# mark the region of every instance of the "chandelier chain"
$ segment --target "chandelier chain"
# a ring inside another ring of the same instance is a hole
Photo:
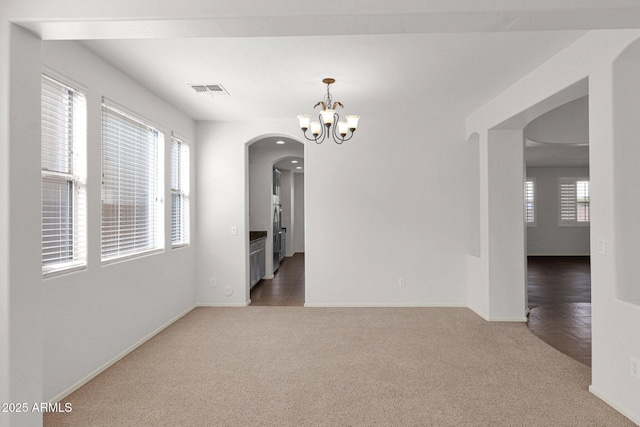
[[[331,109],[332,107],[332,97],[330,93],[330,84],[327,84],[327,92],[325,96],[325,104],[327,109]]]

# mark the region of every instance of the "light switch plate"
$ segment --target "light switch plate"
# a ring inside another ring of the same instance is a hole
[[[630,372],[631,376],[640,381],[640,360],[637,359],[632,356],[630,356]]]

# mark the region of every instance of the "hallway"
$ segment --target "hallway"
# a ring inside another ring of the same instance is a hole
[[[528,298],[530,311],[527,325],[534,334],[553,347],[582,363],[591,366],[591,294],[590,261],[589,256],[570,256],[550,257],[528,257]]]
[[[273,279],[267,280],[263,279],[251,290],[250,297],[252,306],[304,306],[305,298],[305,274],[304,253],[296,253],[291,257],[287,257],[281,262],[280,266]]]

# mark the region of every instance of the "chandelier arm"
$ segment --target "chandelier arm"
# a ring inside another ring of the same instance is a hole
[[[305,132],[304,130],[303,134],[305,138],[309,141],[316,141],[316,139],[310,138],[307,136],[306,130]]]
[[[342,139],[342,142],[344,142],[348,141],[353,138],[354,132],[350,132],[349,136],[345,138]]]
[[[321,131],[315,141],[317,144],[321,144],[326,139],[328,131],[322,119],[322,114],[319,114],[318,117]]]
[[[340,144],[345,141],[344,140],[338,133],[338,123],[340,118],[338,114],[334,111],[334,122],[332,131],[332,135],[334,142]]]

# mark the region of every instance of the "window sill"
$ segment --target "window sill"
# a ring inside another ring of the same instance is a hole
[[[65,274],[83,270],[86,270],[87,266],[83,263],[84,264],[76,264],[64,266],[56,267],[43,267],[42,279],[45,279]]]
[[[126,261],[134,259],[153,255],[165,251],[161,248],[159,249],[154,249],[146,251],[114,257],[102,260],[102,265],[108,265]]]
[[[581,222],[579,223],[562,223],[557,226],[562,227],[566,227],[570,228],[581,227],[590,227],[590,222]]]

